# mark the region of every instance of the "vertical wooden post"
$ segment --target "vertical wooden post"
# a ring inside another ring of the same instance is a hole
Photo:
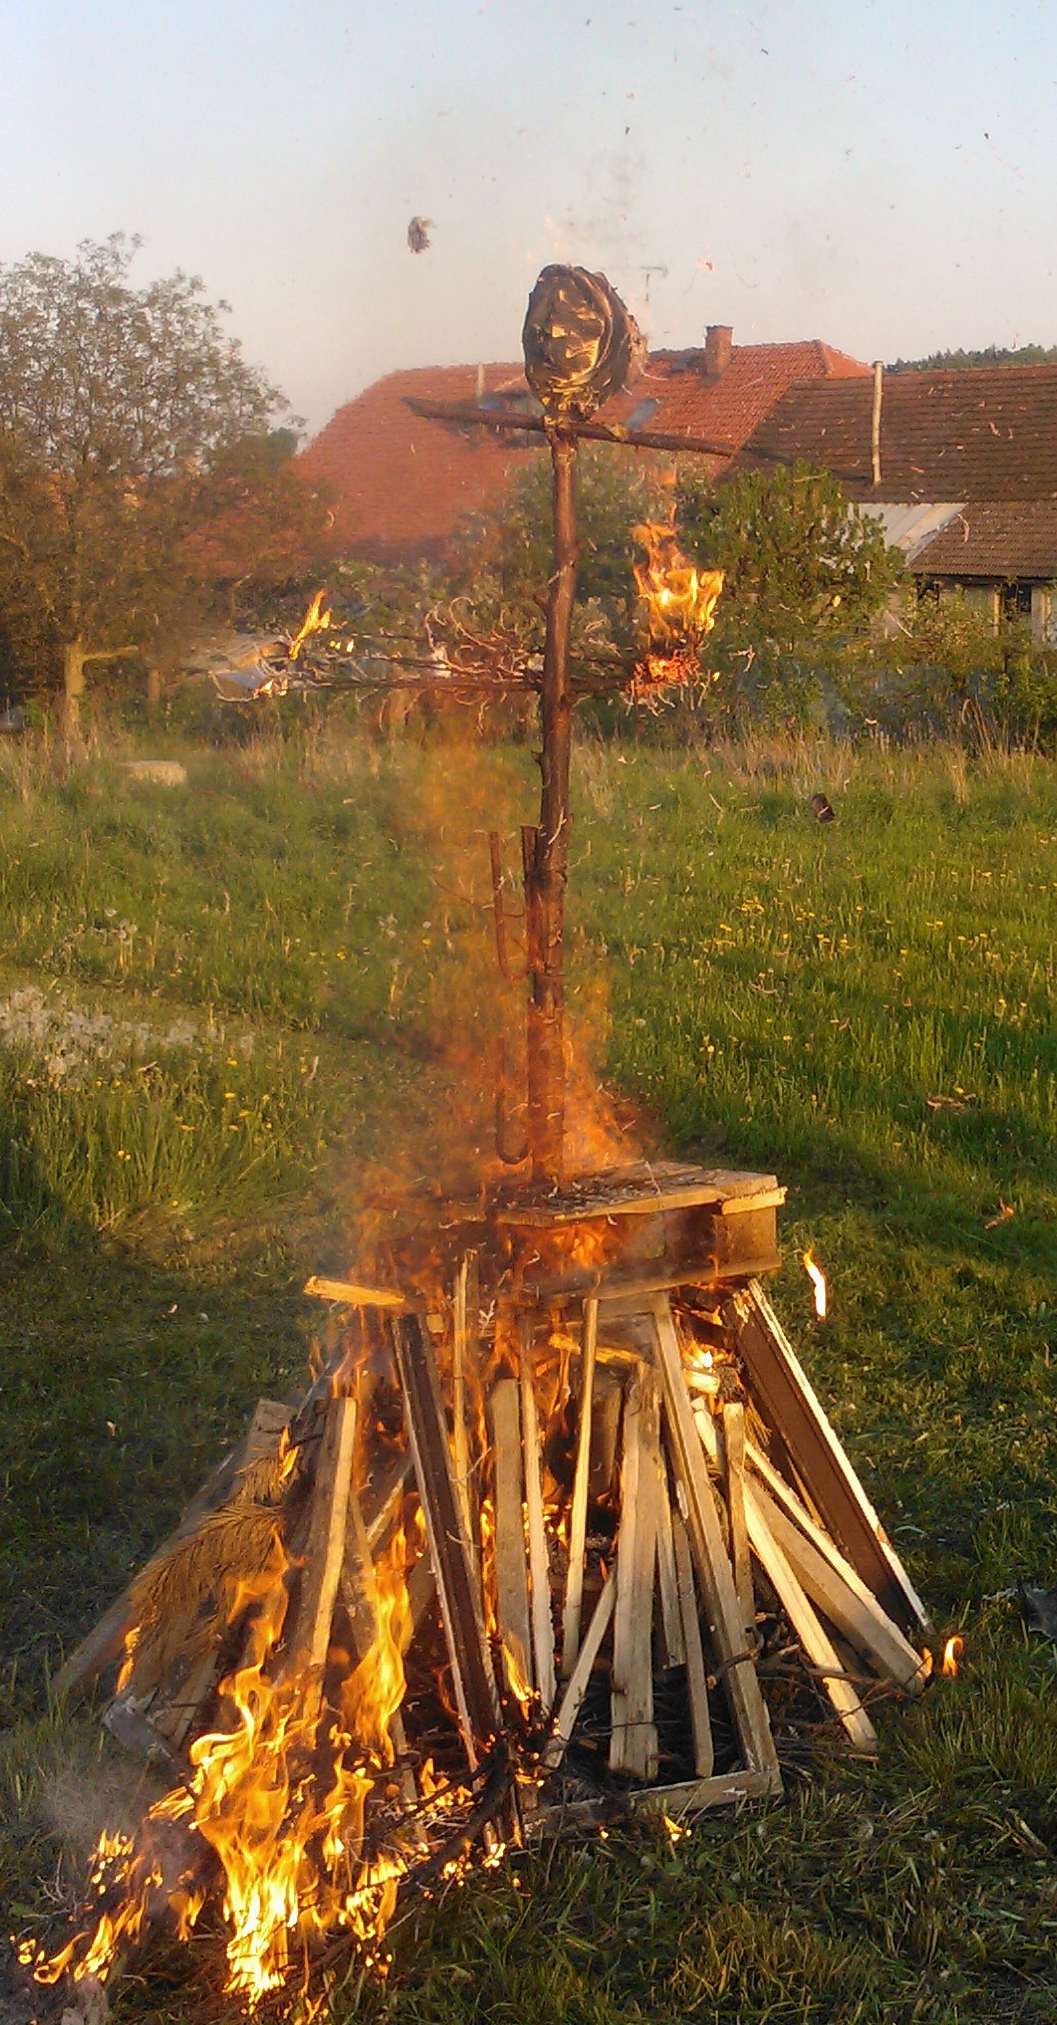
[[[540,1180],[561,1181],[563,1166],[564,1114],[564,905],[567,880],[570,812],[569,787],[573,702],[569,666],[569,644],[577,566],[575,494],[576,440],[558,428],[548,429],[553,471],[554,566],[549,585],[541,699],[542,785],[539,826],[534,833],[523,833],[525,856],[526,930],[529,977],[527,1024],[528,1128],[533,1177]]]

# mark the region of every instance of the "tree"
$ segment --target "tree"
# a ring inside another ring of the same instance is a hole
[[[1047,346],[1035,343],[1014,347],[993,345],[977,349],[942,350],[916,359],[897,359],[886,369],[894,373],[973,369],[977,367],[999,367],[1057,363],[1057,346]]]
[[[247,363],[222,324],[226,304],[206,302],[201,281],[180,272],[136,289],[128,278],[139,241],[117,234],[100,243],[84,240],[70,260],[35,253],[0,269],[0,597],[11,632],[43,620],[61,666],[67,727],[76,731],[89,665],[141,653],[152,666],[165,646],[190,625],[208,600],[203,544],[209,529],[231,531],[233,506],[269,497],[258,481],[283,479],[283,511],[295,505],[279,447],[252,455],[288,404],[275,386]]]

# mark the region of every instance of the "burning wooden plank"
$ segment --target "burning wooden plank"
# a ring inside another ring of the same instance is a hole
[[[549,1569],[549,1556],[544,1516],[540,1463],[540,1442],[531,1357],[531,1327],[526,1325],[522,1330],[520,1361],[521,1414],[531,1590],[531,1617],[537,1691],[545,1711],[552,1710],[555,1696],[554,1638]]]
[[[523,1511],[523,1451],[518,1380],[506,1376],[496,1381],[491,1398],[494,1467],[496,1612],[508,1686],[515,1698],[525,1704],[534,1682],[532,1663],[528,1579]]]
[[[454,1691],[468,1764],[473,1771],[499,1732],[498,1703],[453,1473],[436,1368],[421,1322],[415,1315],[394,1316],[390,1324],[420,1499],[424,1516],[451,1667]]]
[[[593,1297],[584,1302],[582,1332],[579,1424],[569,1534],[568,1567],[563,1623],[561,1673],[564,1679],[570,1678],[575,1667],[579,1642],[583,1589],[585,1543],[590,1472],[591,1436],[598,1321],[598,1301]]]

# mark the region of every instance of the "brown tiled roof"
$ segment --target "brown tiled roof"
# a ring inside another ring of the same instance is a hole
[[[917,575],[968,578],[1057,580],[1057,501],[1035,501],[984,501],[968,503],[928,542],[914,556],[910,566]]]
[[[774,451],[828,467],[849,479],[852,495],[896,501],[933,500],[991,501],[1057,498],[1057,366],[981,368],[929,373],[885,374],[881,426],[881,485],[874,489],[871,480],[872,381],[854,377],[789,388],[751,435],[737,461],[739,466],[752,465]]]
[[[448,402],[473,401],[477,390],[477,367],[424,368],[390,374],[342,407],[298,460],[304,477],[328,491],[334,516],[329,539],[334,554],[356,554],[373,559],[441,558],[462,516],[488,509],[500,498],[510,475],[532,453],[484,430],[460,429],[413,415],[406,404],[409,397]],[[639,383],[604,409],[605,417],[624,421],[647,400],[658,403],[648,425],[653,429],[703,436],[736,450],[793,379],[868,374],[869,368],[816,340],[799,343],[733,347],[729,364],[720,376],[705,376],[703,351],[653,353]],[[486,393],[526,393],[520,364],[492,364],[483,368]]]

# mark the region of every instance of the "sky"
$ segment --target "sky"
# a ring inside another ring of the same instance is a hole
[[[1057,341],[1053,201],[1057,186],[1057,9],[1051,0],[707,0],[296,0],[94,0],[1,0],[0,262],[125,230],[143,235],[138,277],[187,269],[233,306],[229,326],[313,430],[373,378],[402,366],[518,358],[524,304],[539,267],[556,258],[603,268],[639,316],[653,346],[698,344],[708,322],[732,324],[736,343],[819,337],[864,359],[916,356],[938,348]],[[433,219],[430,250],[412,255],[405,234],[412,214]]]

